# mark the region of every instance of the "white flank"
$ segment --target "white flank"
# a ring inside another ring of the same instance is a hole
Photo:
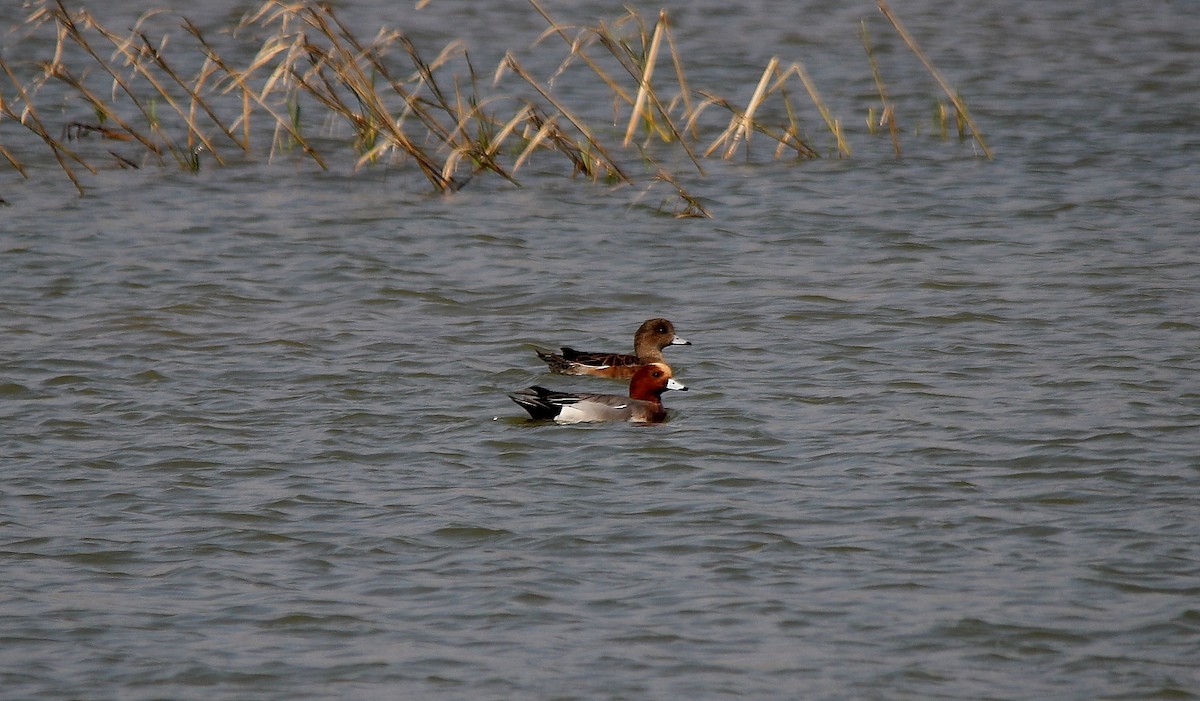
[[[559,423],[574,423],[583,422],[591,420],[584,412],[573,406],[564,405],[561,410],[554,420]]]

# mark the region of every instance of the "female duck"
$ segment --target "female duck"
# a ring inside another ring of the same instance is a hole
[[[562,347],[562,355],[540,349],[536,351],[540,358],[547,363],[551,372],[569,375],[589,375],[623,379],[632,377],[640,367],[653,363],[666,363],[661,350],[670,345],[692,345],[688,340],[676,336],[672,322],[661,317],[645,321],[636,331],[634,339],[635,355],[578,351],[568,347]]]
[[[639,367],[632,377],[628,397],[603,394],[582,394],[559,392],[536,386],[510,394],[510,398],[528,412],[533,419],[552,419],[560,423],[569,423],[603,421],[621,421],[655,423],[663,421],[666,415],[660,396],[667,390],[687,391],[687,387],[675,380],[669,367],[661,362]]]

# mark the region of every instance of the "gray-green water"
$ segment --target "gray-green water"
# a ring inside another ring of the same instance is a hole
[[[1191,3],[1069,3],[897,3],[897,10],[971,104],[998,158],[975,160],[970,147],[914,133],[927,115],[909,113],[906,157],[856,130],[854,159],[710,164],[708,177],[688,182],[711,205],[714,219],[681,221],[653,213],[655,201],[547,173],[518,190],[486,179],[449,198],[427,194],[420,176],[401,169],[319,172],[298,158],[182,173],[156,167],[90,176],[88,197],[76,198],[47,154],[28,183],[0,171],[0,433],[0,697],[7,699],[1186,699],[1200,697],[1200,239],[1199,9]],[[696,57],[711,47],[704,80],[750,89],[769,55],[804,60],[835,107],[871,94],[870,77],[853,31],[873,4],[761,3],[680,7],[678,32]],[[619,384],[542,375],[532,344],[624,349],[641,319],[667,315],[695,346],[667,350],[689,393],[668,393],[671,421],[656,427],[531,425],[504,393],[531,384],[620,390]],[[456,8],[436,0],[420,14],[352,3],[358,21],[445,26]],[[468,34],[498,15],[483,10],[456,20]],[[515,33],[539,28],[524,6],[511,12]],[[613,17],[618,4],[589,3],[580,17]]]

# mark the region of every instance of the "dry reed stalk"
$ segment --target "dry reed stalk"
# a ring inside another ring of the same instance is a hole
[[[353,86],[342,84],[351,88],[359,102],[369,116],[367,121],[376,138],[383,137],[383,142],[360,157],[357,165],[361,167],[364,163],[373,161],[387,151],[399,151],[416,162],[423,173],[438,190],[443,192],[458,189],[462,184],[442,176],[442,167],[437,165],[436,160],[416,143],[404,130],[404,115],[393,117],[390,110],[378,95],[361,83]],[[446,131],[438,125],[437,136],[446,136]],[[399,85],[393,84],[393,89],[399,90]],[[426,124],[436,123],[429,119]]]
[[[647,32],[644,19],[632,9],[627,9],[627,14],[618,19],[611,28],[603,22],[587,29],[591,35],[618,63],[640,88],[643,84],[642,77],[647,61],[652,36]],[[629,41],[613,32],[629,22],[635,23],[637,30],[637,35],[642,51],[638,53]],[[644,121],[648,133],[658,130],[652,112],[647,110],[643,113],[649,118]],[[647,85],[646,98],[653,100],[660,113],[664,113],[651,86]],[[636,101],[636,93],[633,101],[629,100],[626,92],[622,89],[619,94],[631,107]]]
[[[775,151],[774,157],[778,159],[782,158],[784,149],[789,147],[796,151],[798,156],[802,158],[811,159],[820,158],[819,153],[811,147],[799,136],[798,129],[794,126],[790,126],[785,132],[777,137],[778,144]]]
[[[531,107],[529,114],[529,123],[536,128],[538,134],[545,132],[544,139],[548,139],[554,146],[553,150],[565,155],[573,164],[573,173],[581,173],[593,179],[598,179],[598,167],[605,165],[595,157],[584,151],[580,144],[570,139],[559,127],[556,121]],[[611,175],[612,171],[610,167],[608,171]]]
[[[305,61],[318,72],[326,60],[325,51],[311,42],[302,25],[306,20],[310,27],[314,23],[303,15],[306,8],[300,7],[293,9],[282,7],[280,12],[270,14],[270,22],[278,22],[277,34],[264,43],[259,53],[246,71],[247,76],[261,68],[272,68],[258,94],[265,101],[276,93],[282,94],[274,100],[287,108],[288,122],[276,121],[273,129],[272,150],[290,147],[294,141],[290,134],[299,134],[302,127],[300,95],[301,91],[299,65]],[[331,57],[339,47],[334,46],[328,53]],[[293,23],[301,26],[294,30],[290,28]],[[327,59],[333,63],[337,59]]]
[[[223,95],[237,91],[241,98],[241,116],[233,121],[233,127],[242,126],[242,142],[249,145],[251,118],[255,104],[264,108],[273,119],[272,137],[270,156],[274,156],[276,149],[292,144],[297,144],[322,167],[326,168],[323,159],[300,134],[299,105],[291,77],[295,65],[307,56],[303,32],[291,28],[301,23],[296,16],[302,5],[289,6],[275,0],[268,0],[261,4],[256,12],[245,15],[235,29],[240,30],[255,25],[267,28],[277,25],[275,33],[264,41],[249,65],[243,71],[234,71],[216,52],[190,21],[184,27],[199,41],[205,52],[205,67],[213,74],[222,71],[228,79],[226,87],[221,87],[223,80],[218,80],[217,88]],[[266,103],[277,90],[283,93],[282,101],[289,113],[286,119]],[[271,68],[261,88],[256,91],[250,87],[250,80],[259,70]]]
[[[52,14],[62,30],[63,35],[84,50],[100,68],[112,78],[114,89],[119,88],[142,115],[149,127],[181,167],[192,167],[195,155],[176,145],[166,132],[162,130],[161,125],[152,108],[146,106],[138,97],[130,82],[110,63],[100,56],[84,34],[84,26],[93,29],[103,37],[113,36],[85,10],[79,11],[79,22],[66,10],[62,0],[55,0],[57,11],[52,10]],[[160,158],[164,149],[120,118],[116,112],[94,93],[83,85],[83,81],[75,77],[64,66],[55,64],[52,76],[75,88],[100,113],[105,114],[111,118],[152,153]]]
[[[520,186],[513,176],[500,165],[495,156],[502,144],[520,124],[524,123],[528,116],[523,106],[518,113],[497,131],[498,123],[484,112],[483,108],[487,101],[481,103],[478,97],[477,75],[465,49],[462,54],[469,70],[471,89],[471,95],[464,95],[459,81],[455,80],[455,100],[452,116],[457,115],[458,120],[451,131],[449,144],[454,144],[443,168],[443,176],[452,176],[459,161],[465,157],[470,158],[476,165],[468,180],[483,170],[491,170],[515,185]],[[473,127],[474,135],[469,132]]]
[[[265,41],[252,62],[243,71],[234,71],[214,53],[206,56],[206,60],[225,72],[226,78],[217,82],[226,86],[220,89],[223,95],[238,91],[242,98],[242,113],[232,126],[242,125],[244,139],[250,140],[250,118],[253,113],[253,103],[261,106],[273,118],[272,135],[269,158],[274,158],[276,151],[298,143],[303,149],[306,142],[302,135],[292,107],[298,104],[294,99],[289,72],[294,64],[299,61],[304,49],[302,37],[275,36]],[[268,102],[278,85],[284,96],[282,102],[288,110],[288,117],[269,107]],[[250,83],[252,77],[261,69],[274,66],[259,89],[255,91]],[[276,62],[278,55],[283,58]]]
[[[799,157],[806,158],[819,158],[819,154],[806,143],[800,136],[800,126],[795,107],[784,83],[780,83],[778,88],[788,119],[788,125],[779,141],[775,154],[776,159],[781,158],[785,148],[789,146],[794,149]]]
[[[21,175],[23,179],[28,179],[28,174],[23,165],[15,156],[2,145],[0,145],[0,156],[3,156],[8,163]],[[0,112],[3,112],[3,106],[0,106]]]
[[[97,115],[101,115],[106,119],[110,119],[121,128],[121,133],[139,142],[151,153],[159,157],[161,163],[162,148],[156,144],[121,117],[99,96],[85,85],[64,66],[46,66],[47,70],[53,78],[67,85],[76,91],[92,108]],[[109,138],[122,138],[109,134],[107,129],[96,129],[107,134]]]
[[[661,38],[665,37],[674,52],[674,45],[665,11],[660,12],[653,37],[647,32],[644,20],[632,9],[617,22],[616,27],[631,21],[637,25],[639,38],[646,53],[640,57],[627,42],[619,38],[603,23],[584,31],[583,35],[599,42],[640,86],[636,98],[632,101],[622,87],[587,55],[583,48],[587,42],[580,38],[571,43],[571,56],[562,62],[552,78],[563,72],[573,56],[579,55],[610,88],[614,96],[614,101],[621,100],[633,105],[624,145],[628,146],[640,115],[648,131],[656,132],[663,141],[679,143],[700,174],[704,172],[700,161],[670,115],[670,108],[662,104],[649,80],[661,49]],[[570,43],[564,32],[534,0],[529,0],[552,26],[542,36],[557,33]],[[685,104],[691,104],[686,98],[687,89],[679,56],[672,54]],[[666,129],[654,117],[655,112],[646,107],[646,102],[652,103]]]
[[[467,140],[463,145],[451,151],[451,158],[458,154],[458,158],[469,156],[485,169],[491,170],[515,185],[520,186],[519,182],[495,160],[495,156],[507,138],[522,124],[528,120],[528,108],[523,106],[516,114],[495,133],[489,133],[474,140]],[[463,123],[455,128],[464,132],[470,120],[476,120],[482,130],[485,124],[495,125],[477,116],[478,108],[473,106],[469,113],[464,114]],[[453,170],[447,172],[447,166],[443,166],[443,175],[448,176],[453,174]],[[515,165],[511,171],[515,174],[516,169]],[[449,157],[446,164],[450,163]]]
[[[648,123],[652,123],[654,119],[652,113],[646,112],[646,102],[651,89],[651,81],[661,45],[665,25],[666,11],[662,11],[656,24],[644,62],[642,73],[638,78],[639,86],[624,138],[623,146],[628,147],[631,141],[639,119],[643,119]]]
[[[74,79],[68,74],[64,58],[68,41],[72,39],[71,18],[60,8],[44,7],[43,19],[54,24],[56,34],[55,53],[51,61],[43,61],[36,63],[42,69],[42,80],[38,90],[53,79],[65,83],[72,87],[71,83]],[[98,119],[102,121],[109,116],[109,111],[103,100],[93,94],[89,100]],[[95,56],[94,52],[88,51],[89,55]],[[66,74],[68,79],[63,80]],[[147,148],[153,148],[150,144]],[[86,44],[86,40],[81,43]]]
[[[917,57],[946,94],[970,129],[974,138],[979,145],[987,159],[991,160],[993,156],[982,134],[977,127],[969,113],[965,104],[928,58],[892,11],[886,0],[877,0],[877,5],[909,48]]]
[[[643,190],[643,194],[649,193],[655,182],[664,182],[670,185],[675,191],[676,202],[671,209],[672,216],[679,218],[712,218],[710,214],[700,201],[689,193],[680,185],[675,177],[640,146],[637,147],[645,162],[651,166],[654,172],[653,181]],[[663,210],[660,205],[659,210]]]
[[[800,127],[795,108],[790,97],[787,92],[785,85],[780,84],[778,88],[788,119],[788,125],[780,136],[769,132],[767,134],[778,141],[773,158],[781,159],[785,148],[791,147],[802,158],[820,158],[819,153],[810,147],[800,136]]]
[[[642,75],[646,68],[639,69],[637,57],[628,45],[614,37],[606,27],[601,25],[594,30],[601,42],[639,85],[639,98],[644,88],[645,99],[651,102],[665,125],[670,138],[658,124],[649,110],[645,112],[648,131],[656,131],[663,142],[677,142],[702,176],[704,171],[699,159],[670,115],[670,109],[663,105],[648,80],[644,80]],[[656,38],[660,29],[668,39],[669,46],[673,47],[666,11],[661,11],[656,26]],[[626,19],[632,18],[638,25],[643,46],[647,45],[647,37],[643,21],[631,10]],[[651,67],[656,60],[658,49],[653,39],[650,39],[651,50],[647,51],[647,58],[642,62]],[[686,90],[679,59],[676,55],[673,60],[676,66],[681,90]],[[631,116],[631,129],[639,112],[636,106]],[[627,133],[626,147],[629,142]]]
[[[0,156],[3,156],[9,163],[24,179],[28,179],[28,174],[23,165],[16,157],[0,143]],[[0,122],[2,122],[4,114],[13,115],[9,107],[2,94],[0,94]]]
[[[42,63],[41,87],[54,80],[69,87],[94,108],[101,125],[73,124],[74,134],[133,139],[162,162],[164,149],[186,166],[198,167],[198,152],[207,150],[222,164],[205,118],[245,151],[251,147],[250,119],[261,109],[274,121],[271,150],[298,145],[323,169],[327,163],[302,134],[301,106],[312,100],[354,129],[359,168],[386,155],[412,160],[436,189],[453,192],[481,172],[490,171],[516,184],[515,175],[538,150],[552,150],[571,160],[575,172],[625,183],[633,182],[586,123],[552,94],[553,81],[574,62],[581,61],[608,87],[615,106],[624,101],[631,106],[622,147],[636,146],[648,175],[676,189],[676,216],[709,216],[707,212],[647,150],[653,137],[679,145],[703,176],[701,160],[719,150],[729,159],[758,131],[776,141],[775,158],[792,148],[802,157],[819,157],[804,141],[787,83],[795,73],[836,140],[840,156],[852,155],[839,122],[833,118],[800,62],[781,70],[780,58],[773,58],[763,71],[747,104],[741,108],[718,96],[689,88],[666,12],[661,10],[653,27],[632,8],[610,26],[602,23],[579,30],[574,38],[535,0],[528,1],[549,25],[539,39],[557,34],[570,49],[549,81],[537,81],[509,52],[496,69],[493,86],[510,70],[538,93],[549,114],[536,104],[520,102],[512,116],[495,117],[495,105],[512,97],[482,98],[470,58],[460,42],[450,42],[429,62],[402,33],[383,29],[369,42],[360,41],[327,4],[305,0],[265,0],[237,25],[271,31],[248,66],[240,69],[223,59],[195,25],[183,17],[183,28],[197,40],[204,63],[195,77],[182,77],[168,60],[166,35],[156,47],[141,29],[147,14],[125,35],[109,31],[85,10],[67,13],[64,0],[41,0],[29,22],[52,25],[57,33],[54,60]],[[7,66],[3,67],[27,106],[18,119],[15,104],[0,97],[0,115],[10,115],[43,139],[82,194],[70,162],[74,160],[95,173],[87,163],[49,136],[31,102],[40,88],[25,90]],[[881,10],[950,96],[960,137],[968,127],[990,159],[991,154],[965,108],[892,14],[884,0],[878,0]],[[730,111],[729,123],[701,157],[694,152],[702,112],[713,104]],[[901,153],[894,111],[863,24],[862,38],[884,110],[879,123],[888,125],[897,156]],[[65,65],[64,56],[77,56],[75,45],[112,80],[112,99],[106,100],[86,85],[87,70]],[[666,41],[680,91],[665,106],[653,80]],[[588,52],[598,42],[638,86],[631,94]],[[228,124],[219,118],[209,95],[239,95],[241,116]],[[758,116],[775,93],[782,99],[788,122],[779,126],[764,124]],[[159,99],[179,116],[185,131],[176,143],[158,115]],[[445,78],[449,65],[461,57],[470,71],[470,86]],[[514,135],[522,143],[515,161],[507,169],[497,156]],[[394,60],[385,60],[398,46],[413,69],[411,75],[399,76]],[[120,116],[126,99],[140,112],[149,128]],[[115,48],[107,61],[97,50],[96,34]],[[11,152],[0,147],[0,155],[24,175],[24,169]],[[634,143],[639,120],[648,136],[643,144]],[[940,127],[948,132],[949,114],[941,105]],[[113,152],[119,164],[133,167],[136,163]],[[102,126],[110,118],[115,128]]]
[[[194,146],[190,139],[192,133],[203,143],[218,163],[222,163],[216,150],[200,128],[197,119],[196,110],[198,106],[228,139],[244,150],[248,150],[248,144],[240,143],[230,128],[226,126],[200,94],[204,84],[215,68],[211,61],[206,58],[193,86],[184,81],[166,60],[161,51],[153,49],[146,37],[142,35],[143,43],[143,53],[148,54],[153,62],[181,89],[185,92],[189,99],[188,111],[185,115],[179,110],[189,128],[189,147]],[[139,70],[148,71],[139,61]],[[162,93],[166,96],[166,90],[159,88]]]
[[[796,62],[780,77],[780,84],[786,79],[788,73],[794,73],[799,77],[830,131],[835,138],[840,156],[849,157],[853,154],[844,138],[844,134],[839,121],[833,118],[826,105],[822,100],[808,74],[800,63]]]
[[[674,141],[680,144],[701,174],[703,170],[698,159],[670,117],[668,108],[662,105],[650,82],[660,49],[662,36],[666,38],[669,46],[674,47],[665,12],[661,13],[652,38],[648,38],[644,21],[632,10],[616,24],[632,20],[637,23],[643,47],[648,47],[645,59],[639,61],[638,56],[626,42],[616,39],[604,23],[581,31],[579,37],[572,41],[562,29],[535,0],[529,1],[551,26],[541,37],[556,33],[570,45],[570,54],[560,65],[552,76],[551,81],[566,69],[573,57],[579,56],[609,88],[616,102],[623,101],[633,106],[635,102],[618,82],[599,66],[586,52],[585,47],[593,41],[600,42],[639,85],[637,104],[631,113],[626,142],[628,146],[639,115],[643,116],[649,129],[658,131],[664,141],[671,141],[646,106],[647,101],[653,104]],[[556,143],[556,148],[562,151],[563,143],[553,137],[561,133],[554,122],[550,121],[538,128],[519,158],[514,169],[525,161],[541,142],[548,139]],[[585,132],[585,136],[604,158],[596,160],[602,163],[606,160],[612,178],[628,183],[633,182],[619,168],[603,148],[590,134]],[[672,48],[672,57],[686,100],[686,87],[679,58]],[[578,129],[581,122],[569,113],[564,114]],[[562,106],[558,104],[544,91],[538,88],[547,99],[562,111]],[[640,146],[644,162],[654,163]],[[497,70],[497,79],[507,67],[503,65]],[[587,172],[578,163],[575,170]]]
[[[445,97],[434,76],[434,69],[456,49],[458,42],[452,42],[432,64],[425,62],[411,41],[398,32],[382,33],[372,46],[364,46],[338,19],[330,6],[308,7],[304,19],[319,30],[331,43],[333,60],[330,64],[344,87],[350,90],[371,115],[373,124],[390,143],[382,144],[383,148],[396,147],[415,160],[427,178],[441,191],[460,189],[463,183],[445,177],[446,165],[437,166],[435,160],[404,133],[403,123],[407,115],[414,115],[438,142],[454,149],[453,132],[438,121],[419,98],[417,91],[422,87],[428,88],[439,106],[453,119],[457,120],[456,110]],[[406,89],[403,82],[395,79],[382,60],[378,48],[381,43],[400,43],[417,69],[415,90]],[[360,63],[360,59],[376,73],[384,78],[395,93],[404,101],[404,111],[398,118],[392,115]],[[334,32],[330,23],[337,26],[338,31]]]
[[[782,157],[783,149],[790,147],[802,158],[816,158],[820,155],[805,143],[799,134],[799,125],[792,102],[784,88],[791,69],[780,74],[778,58],[772,58],[760,77],[755,90],[745,109],[740,109],[725,99],[704,91],[699,92],[706,99],[693,109],[684,128],[691,131],[703,110],[710,105],[717,105],[729,111],[732,116],[724,131],[710,143],[703,155],[707,157],[724,146],[725,150],[723,157],[727,159],[735,155],[739,142],[749,142],[751,132],[757,131],[776,141],[775,158]],[[780,132],[754,119],[755,114],[768,97],[779,92],[789,119],[787,127]]]
[[[240,72],[229,66],[209,43],[195,24],[185,18],[183,26],[200,44],[207,59],[229,78],[231,86],[240,90],[243,100],[243,126],[245,140],[249,143],[249,103],[252,101],[274,118],[277,124],[285,129],[306,154],[324,170],[328,170],[328,165],[318,152],[309,144],[289,122],[265,101],[248,83],[248,72]]]
[[[748,140],[750,131],[757,129],[758,125],[753,119],[753,114],[761,104],[766,94],[766,88],[771,74],[778,64],[778,58],[772,58],[763,72],[752,96],[745,109],[739,109],[723,98],[706,92],[701,92],[706,98],[706,102],[693,113],[687,127],[692,128],[701,111],[710,104],[716,104],[728,110],[732,115],[728,124],[722,132],[709,146],[702,155],[707,157],[725,145],[725,151],[722,157],[728,159],[735,153],[739,142],[744,139]]]
[[[199,97],[191,93],[193,109],[186,112],[140,57],[147,55],[167,73],[173,75],[162,58],[160,49],[155,49],[145,34],[138,34],[143,42],[141,49],[137,51],[132,50],[133,39],[118,42],[117,37],[108,35],[105,29],[98,28],[126,58],[128,65],[132,66],[161,95],[164,100],[184,121],[188,129],[187,153],[195,157],[197,150],[194,143],[198,140],[220,166],[224,164],[216,147],[194,120],[194,106]],[[184,83],[175,77],[176,83],[190,93]],[[212,117],[212,111],[206,109]],[[219,120],[213,119],[220,126]]]
[[[706,157],[726,143],[730,135],[742,118],[742,112],[740,108],[722,97],[703,91],[697,91],[704,98],[689,117],[689,122],[684,128],[691,129],[691,121],[696,120],[706,107],[713,105],[723,108],[732,114],[730,125],[709,147],[704,156]],[[793,115],[791,125],[782,133],[777,132],[768,126],[756,121],[749,123],[752,129],[778,142],[776,152],[777,158],[782,152],[781,146],[788,146],[796,150],[798,156],[805,158],[819,158],[819,154],[808,146],[799,136]]]
[[[537,0],[528,0],[534,9],[543,17],[550,26],[539,39],[550,34],[556,34],[566,42],[570,48],[569,56],[557,70],[554,75],[561,73],[570,57],[577,56],[602,80],[617,97],[626,103],[633,104],[633,100],[620,84],[609,76],[584,50],[584,43],[582,39],[573,40],[568,37],[564,28],[550,16]],[[598,34],[594,31],[587,32],[588,36],[594,37]]]
[[[20,116],[14,113],[8,101],[1,101],[4,112],[38,136],[50,149],[56,160],[64,172],[71,181],[80,195],[84,194],[84,190],[76,175],[67,162],[68,157],[93,174],[97,171],[79,156],[49,135],[28,93],[6,61],[0,56],[0,68],[13,84],[24,107]]]
[[[656,170],[655,179],[669,184],[675,191],[678,202],[682,203],[682,207],[675,206],[672,210],[672,215],[676,218],[711,218],[711,214],[698,199],[686,191],[671,174],[657,163],[653,163]]]
[[[729,141],[723,157],[727,159],[731,158],[736,151],[738,143],[744,140],[748,143],[752,129],[754,113],[762,103],[767,93],[767,86],[772,75],[776,72],[779,62],[778,57],[772,57],[762,74],[753,94],[746,108],[740,116],[736,116],[732,119],[728,128],[721,138]]]
[[[436,68],[447,59],[451,52],[461,50],[461,43],[456,41],[446,46],[433,63],[426,63],[413,43],[405,35],[397,34],[395,39],[403,46],[417,70],[414,80],[416,84],[412,89],[404,90],[399,87],[403,84],[392,79],[387,72],[386,65],[374,56],[370,59],[375,69],[391,82],[393,88],[405,101],[405,105],[437,139],[447,145],[453,145],[455,141],[455,132],[441,124],[432,111],[425,109],[425,103],[420,96],[422,88],[428,89],[434,99],[433,106],[439,109],[457,123],[461,116],[457,108],[448,101],[435,75]]]
[[[674,42],[673,35],[669,30],[666,36],[680,92],[676,99],[682,101],[682,114],[687,115],[691,113],[693,107],[690,95],[691,91],[688,86],[680,54]],[[698,137],[694,130],[690,133],[693,138]]]
[[[620,168],[602,145],[593,136],[583,121],[576,117],[557,100],[530,74],[525,70],[512,54],[508,52],[497,71],[496,77],[497,81],[501,76],[503,69],[507,68],[523,79],[561,114],[582,135],[589,145],[593,149],[603,157],[602,161],[604,166],[610,174],[625,183],[633,183],[632,179]],[[554,143],[561,145],[561,140]]]
[[[866,52],[872,74],[882,106],[882,111],[878,122],[879,126],[887,125],[895,154],[898,159],[902,154],[898,126],[893,105],[886,89],[879,66],[872,47],[865,20],[860,22],[860,38]],[[874,134],[875,120],[868,117],[868,126]]]
[[[512,173],[516,173],[535,150],[539,148],[543,142],[549,138],[551,130],[558,128],[552,119],[544,119],[537,115],[531,106],[524,106],[523,111],[527,117],[527,123],[535,128],[533,136],[525,135],[526,145],[511,167]]]

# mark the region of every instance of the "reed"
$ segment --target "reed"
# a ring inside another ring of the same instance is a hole
[[[711,218],[711,215],[699,199],[693,196],[679,184],[676,178],[666,170],[658,166],[655,180],[666,183],[672,188],[675,200],[664,200],[659,210],[669,209],[671,214],[676,218]]]
[[[51,136],[40,117],[28,90],[17,77],[7,62],[0,58],[0,68],[15,88],[20,103],[24,105],[19,115],[14,110],[15,105],[7,100],[0,100],[0,114],[5,114],[37,136],[51,151],[59,166],[81,195],[86,191],[68,161],[73,161],[93,174],[97,172],[95,168]],[[6,160],[14,164],[23,177],[28,177],[27,172],[6,148]]]
[[[553,19],[537,0],[529,0],[531,5],[549,25],[538,41],[550,35],[557,35],[567,43],[570,50],[550,79],[552,81],[566,70],[569,65],[578,57],[600,79],[616,98],[628,104],[632,104],[632,100],[622,84],[608,74],[586,51],[587,43],[595,38],[597,31],[583,31],[575,40],[568,36],[568,26],[559,23]]]
[[[901,38],[942,89],[957,111],[958,117],[970,132],[987,159],[992,160],[992,153],[983,136],[968,111],[965,103],[929,59],[921,48],[892,11],[886,0],[877,0],[878,7],[888,20]],[[960,133],[966,133],[960,129]]]
[[[186,17],[178,17],[187,41],[178,44],[147,29],[154,12],[141,16],[128,31],[113,32],[85,9],[68,10],[63,0],[38,0],[26,22],[31,32],[47,27],[54,33],[53,56],[32,64],[38,72],[30,77],[0,58],[0,72],[13,89],[0,92],[0,119],[16,122],[50,150],[62,170],[82,194],[80,171],[99,172],[98,153],[67,144],[93,138],[113,146],[100,155],[121,167],[138,167],[143,159],[196,171],[203,157],[222,167],[235,154],[253,154],[265,133],[270,159],[295,151],[327,170],[343,143],[352,152],[355,169],[381,164],[412,165],[436,192],[454,192],[485,173],[521,187],[519,175],[533,160],[561,159],[570,172],[607,185],[643,185],[647,193],[665,186],[669,193],[660,208],[679,217],[710,216],[700,199],[686,190],[673,164],[686,163],[704,178],[706,159],[751,158],[750,140],[767,139],[774,159],[822,157],[804,135],[806,122],[825,125],[836,157],[852,158],[849,136],[801,62],[774,57],[747,85],[752,94],[742,103],[691,83],[666,10],[650,20],[631,9],[612,22],[576,27],[559,23],[538,0],[528,2],[548,26],[533,48],[557,38],[566,50],[549,76],[539,77],[511,50],[483,81],[463,43],[454,41],[429,56],[401,31],[383,29],[367,41],[350,30],[327,3],[265,0],[241,19],[223,41],[241,41],[254,34],[249,60],[235,60]],[[882,0],[877,1],[886,18],[946,92],[960,135],[970,132],[988,158],[992,156],[960,96],[949,87]],[[901,152],[895,111],[863,22],[860,34],[880,100],[867,111],[869,131],[887,125],[897,157]],[[555,85],[567,80],[595,82],[612,100],[614,129],[605,126],[589,108],[574,106]],[[55,139],[38,104],[55,98],[86,104],[95,120],[70,120]],[[0,144],[0,159],[26,178],[28,166],[17,151]],[[793,100],[802,85],[809,107]]]
[[[887,126],[895,155],[898,159],[903,154],[899,139],[899,129],[895,113],[895,107],[890,98],[881,73],[872,45],[865,21],[861,21],[860,25],[859,36],[867,56],[872,75],[880,100],[881,109],[877,121],[873,108],[868,114],[868,130],[873,134],[876,127]]]
[[[23,165],[12,153],[1,144],[0,145],[0,154],[23,178],[28,179],[28,174]],[[0,103],[0,112],[3,112],[3,105]]]
[[[550,141],[576,164],[576,170],[585,174],[594,176],[602,169],[607,177],[616,179],[622,182],[631,183],[632,179],[626,174],[598,140],[593,135],[590,129],[582,119],[578,117],[554,96],[548,88],[531,75],[510,52],[500,66],[510,70],[535,89],[546,102],[553,106],[559,115],[570,123],[581,136],[583,141],[574,141],[556,126],[549,131]],[[532,124],[540,130],[544,121],[541,117]],[[497,80],[504,74],[498,70]],[[588,158],[582,159],[583,154],[588,154]]]
[[[645,50],[641,52],[635,51],[633,42],[620,40],[609,30],[602,25],[597,31],[600,42],[625,69],[631,78],[639,82],[638,101],[634,106],[630,119],[631,128],[639,116],[648,137],[656,137],[662,142],[676,144],[682,149],[699,173],[703,175],[703,168],[697,156],[673,118],[671,108],[663,103],[650,80],[659,52],[662,37],[666,36],[671,50],[675,51],[673,41],[670,36],[668,18],[665,11],[660,12],[653,35],[648,36],[643,19],[630,10],[625,19],[637,26],[637,36]],[[676,79],[680,96],[686,93],[686,83],[681,62],[676,54],[672,61],[676,71]],[[626,133],[626,145],[630,144],[630,132]],[[648,103],[653,106],[653,110],[643,107]]]
[[[796,66],[780,72],[778,58],[773,58],[761,75],[753,94],[744,109],[724,98],[704,91],[700,93],[705,99],[690,115],[687,127],[690,131],[705,107],[709,105],[719,106],[732,114],[724,130],[712,141],[704,152],[705,158],[723,149],[722,157],[728,159],[733,157],[742,143],[749,144],[752,132],[760,133],[776,141],[775,157],[779,159],[786,148],[791,148],[798,158],[818,158],[820,154],[801,138],[799,123],[794,106],[787,94],[786,83]],[[788,116],[788,124],[782,128],[759,121],[755,116],[769,97],[778,93]]]

